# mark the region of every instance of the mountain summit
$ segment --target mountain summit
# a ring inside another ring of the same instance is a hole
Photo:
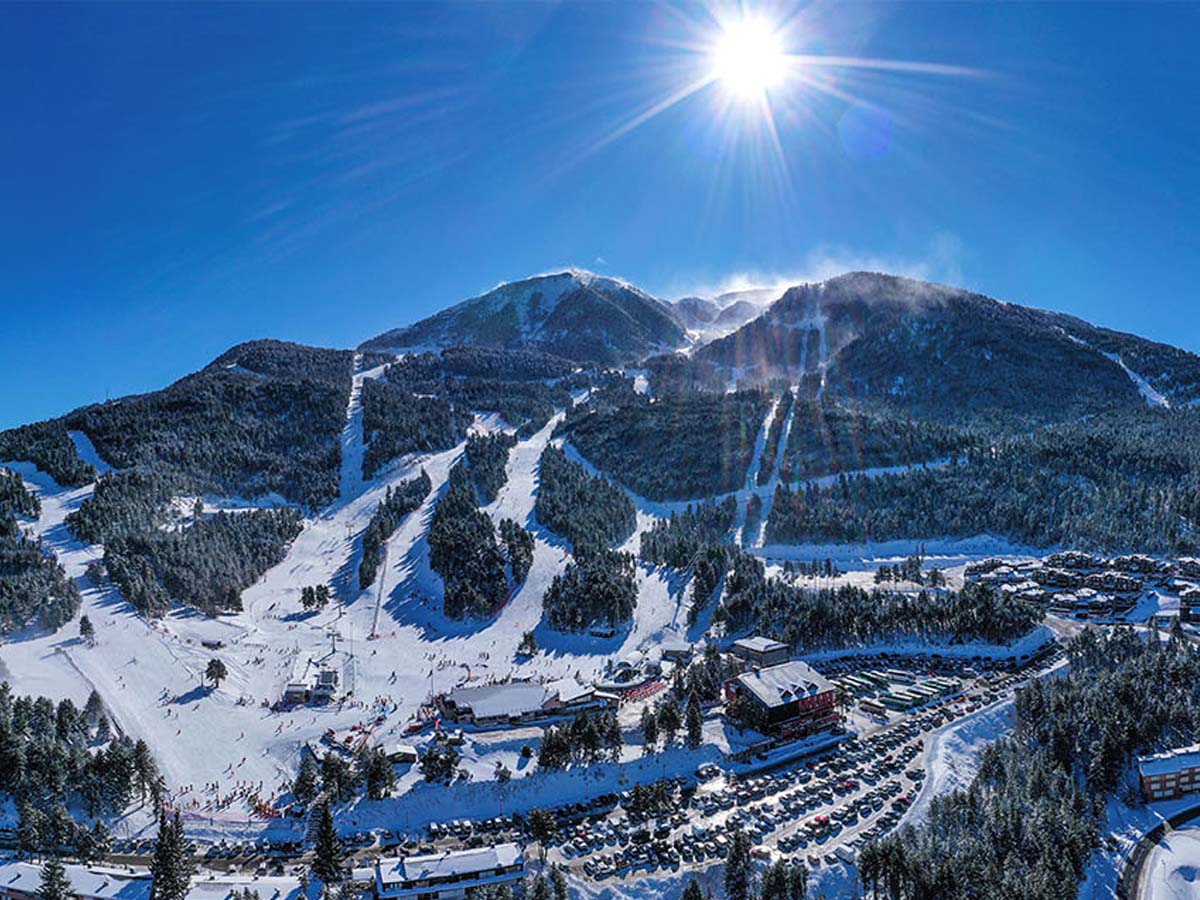
[[[1177,348],[1092,325],[1074,317],[1004,302],[958,288],[879,273],[853,272],[820,282],[791,287],[761,315],[734,332],[697,350],[695,358],[746,380],[764,382],[776,379],[814,383],[814,388],[843,399],[882,401],[920,415],[956,418],[985,411],[1035,421],[1059,421],[1115,407],[1139,405],[1188,405],[1200,398],[1200,358]]]
[[[685,328],[672,307],[623,281],[580,270],[568,270],[507,283],[409,326],[388,331],[361,344],[361,350],[390,352],[467,345],[503,349],[539,349],[574,361],[613,364],[634,362],[650,354],[682,347],[687,341]]]

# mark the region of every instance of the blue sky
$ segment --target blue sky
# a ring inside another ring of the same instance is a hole
[[[672,105],[663,101],[712,68],[705,51],[730,11],[630,3],[521,5],[7,5],[0,35],[0,91],[7,128],[0,144],[0,279],[4,324],[0,332],[1,427],[56,414],[91,400],[161,387],[241,340],[267,336],[345,347],[504,281],[570,263],[618,275],[664,297],[739,282],[823,276],[847,267],[883,268],[955,283],[1018,302],[1057,309],[1200,351],[1200,227],[1199,6],[912,4],[751,8],[752,15],[779,25],[790,54],[939,64],[937,71],[809,63],[769,95],[774,142],[758,104],[733,102],[720,84],[709,84]]]

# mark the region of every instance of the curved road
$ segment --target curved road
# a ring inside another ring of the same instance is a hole
[[[1200,804],[1176,814],[1147,833],[1132,850],[1118,881],[1116,896],[1119,900],[1148,900],[1152,895],[1152,872],[1146,864],[1156,850],[1162,846],[1164,840],[1174,831],[1200,817]]]

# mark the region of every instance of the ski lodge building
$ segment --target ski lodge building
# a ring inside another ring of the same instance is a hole
[[[738,702],[749,704],[751,709],[747,718],[762,723],[766,732],[789,738],[800,737],[832,727],[840,720],[835,707],[836,686],[807,664],[797,659],[785,663],[743,673],[725,682],[726,704]]]
[[[619,699],[612,694],[597,690],[594,686],[580,684],[571,677],[544,683],[529,681],[512,681],[494,684],[470,685],[459,686],[435,699],[441,713],[451,721],[487,725],[517,724],[555,715],[571,714],[584,710],[615,707]]]
[[[379,900],[461,900],[474,888],[505,884],[516,884],[524,876],[524,857],[519,847],[512,842],[496,846],[395,859],[379,860],[375,866],[375,897]]]
[[[1200,743],[1166,752],[1139,757],[1138,762],[1141,790],[1147,802],[1178,798],[1200,789]]]

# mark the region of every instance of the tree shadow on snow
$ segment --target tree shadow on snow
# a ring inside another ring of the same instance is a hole
[[[190,703],[196,702],[211,695],[214,691],[213,687],[206,685],[197,685],[187,692],[176,697],[173,702],[177,705],[186,705]]]

